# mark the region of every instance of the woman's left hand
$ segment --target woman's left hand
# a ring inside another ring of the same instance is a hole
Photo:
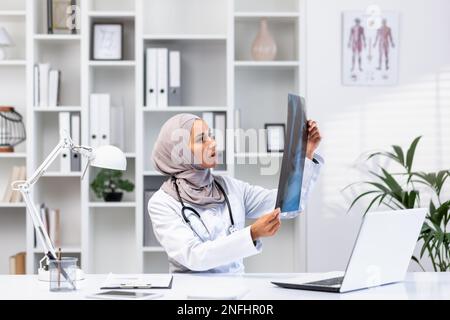
[[[320,133],[320,131],[316,122],[312,120],[307,121],[308,127],[308,138],[306,152],[306,157],[311,160],[312,160],[316,149],[317,149],[321,141],[322,137]]]

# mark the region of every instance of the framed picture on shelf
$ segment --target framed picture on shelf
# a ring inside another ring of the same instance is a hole
[[[92,60],[123,60],[123,25],[119,23],[94,23],[92,31]]]
[[[268,153],[275,152],[284,152],[285,136],[285,124],[281,123],[279,124],[265,124],[266,139],[267,151]]]
[[[48,34],[76,34],[79,24],[80,13],[77,8],[77,0],[47,0],[48,11],[47,14]]]

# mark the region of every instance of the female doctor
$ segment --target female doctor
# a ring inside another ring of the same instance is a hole
[[[274,210],[278,190],[268,190],[258,186],[254,186],[230,177],[214,175],[210,170],[217,165],[216,143],[210,135],[208,125],[197,116],[189,114],[178,114],[167,121],[163,126],[157,139],[152,156],[155,168],[162,173],[170,177],[148,202],[148,210],[156,237],[169,256],[170,272],[217,272],[240,273],[244,272],[243,258],[262,252],[260,238],[274,236],[280,228],[280,209]],[[304,208],[304,202],[318,176],[322,160],[314,153],[321,140],[319,129],[314,121],[308,121],[308,140],[300,207]],[[252,225],[245,227],[245,218],[257,219]]]

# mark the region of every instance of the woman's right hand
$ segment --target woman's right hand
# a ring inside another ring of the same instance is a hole
[[[252,240],[255,241],[262,237],[269,237],[275,235],[279,229],[281,225],[280,217],[280,209],[278,208],[274,210],[274,211],[263,216],[258,219],[252,224],[250,229],[251,233]]]

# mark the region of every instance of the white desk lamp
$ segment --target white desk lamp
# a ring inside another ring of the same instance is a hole
[[[22,195],[32,219],[36,232],[43,246],[45,253],[45,257],[47,260],[55,260],[57,256],[55,248],[52,241],[49,236],[40,217],[39,212],[32,200],[30,196],[30,190],[36,183],[40,177],[44,175],[46,171],[63,149],[69,149],[70,151],[78,153],[88,158],[88,162],[83,172],[82,179],[89,165],[102,168],[125,171],[127,163],[125,155],[120,149],[114,146],[107,145],[101,146],[96,149],[86,146],[75,145],[68,134],[66,132],[62,132],[60,141],[57,145],[29,179],[25,181],[19,180],[12,183],[13,190],[20,191]],[[74,283],[67,276],[63,274],[69,282]]]
[[[9,47],[14,46],[14,43],[8,33],[4,27],[0,27],[0,61],[3,60],[5,60],[7,57],[6,50],[3,48],[5,47]]]

